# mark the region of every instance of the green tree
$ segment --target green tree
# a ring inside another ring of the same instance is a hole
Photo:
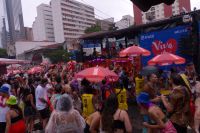
[[[45,53],[44,56],[50,59],[52,63],[54,63],[63,62],[61,61],[65,62],[69,61],[70,55],[66,50],[60,49],[56,49],[58,50],[55,50]]]
[[[90,27],[85,30],[85,33],[90,33],[97,32],[101,31],[101,27],[98,25],[94,25]]]
[[[0,48],[0,58],[4,58],[8,56],[7,53],[6,49]]]

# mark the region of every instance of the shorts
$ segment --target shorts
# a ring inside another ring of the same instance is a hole
[[[165,123],[165,128],[161,129],[161,133],[177,133],[177,132],[172,123],[170,122],[172,121],[169,121]]]
[[[6,122],[0,122],[0,133],[5,133],[6,127]]]
[[[42,119],[45,119],[50,117],[50,112],[49,108],[46,108],[42,110],[39,110],[40,115]]]
[[[84,129],[84,133],[90,133],[90,129],[89,131],[90,127],[86,122],[86,125]]]
[[[32,117],[36,115],[36,111],[31,107],[25,107],[24,112],[24,116],[27,117]]]

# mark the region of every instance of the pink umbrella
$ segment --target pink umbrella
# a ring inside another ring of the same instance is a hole
[[[10,59],[4,58],[0,58],[0,64],[23,64],[30,63],[30,61],[22,60]]]
[[[116,58],[111,61],[113,62],[118,62],[123,63],[131,61],[130,60],[126,58]]]
[[[43,68],[38,66],[34,67],[29,70],[28,71],[29,75],[30,74],[38,73],[43,71]]]
[[[149,61],[148,60],[148,65],[158,65],[162,66],[174,64],[183,64],[185,63],[185,59],[179,56],[169,53],[164,53],[159,55],[158,55],[154,57],[154,58]]]
[[[14,69],[13,74],[18,74],[22,72],[19,70],[15,70]]]
[[[150,51],[147,50],[138,46],[134,46],[136,45],[129,47],[121,51],[119,54],[120,57],[131,56],[142,56],[140,55],[145,56],[149,56],[151,54]]]
[[[81,79],[85,78],[92,82],[101,82],[102,80],[106,78],[107,79],[110,81],[114,81],[113,82],[118,80],[118,75],[112,71],[110,71],[110,70],[106,68],[100,67],[96,66],[98,67],[94,67],[88,68],[80,72],[75,75],[75,78],[80,79]]]
[[[47,61],[44,61],[40,64],[42,65],[46,65],[51,64]]]

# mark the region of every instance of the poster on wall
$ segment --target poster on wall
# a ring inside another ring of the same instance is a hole
[[[191,57],[181,54],[179,44],[181,38],[187,36],[189,36],[190,31],[187,29],[189,29],[188,26],[178,26],[178,27],[157,31],[145,33],[140,35],[140,46],[150,51],[151,51],[151,55],[147,57],[144,57],[142,58],[143,66],[146,66],[148,61],[154,57],[155,56],[161,54],[161,53],[166,52],[172,53],[180,56],[186,59],[187,61],[187,62],[192,60],[192,57]]]

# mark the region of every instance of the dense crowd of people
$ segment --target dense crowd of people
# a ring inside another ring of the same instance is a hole
[[[129,99],[136,100],[138,106],[143,117],[143,133],[187,133],[188,126],[195,131],[194,132],[199,133],[200,119],[200,85],[199,78],[195,71],[194,65],[190,63],[186,67],[185,71],[181,72],[173,68],[168,72],[159,71],[158,73],[151,73],[145,76],[139,73],[131,75],[129,69],[114,66],[109,68],[120,76],[117,82],[110,82],[105,79],[98,83],[92,83],[86,79],[78,80],[74,78],[75,71],[65,69],[67,67],[55,65],[51,67],[46,66],[45,70],[42,72],[31,74],[26,73],[26,72],[9,76],[1,75],[0,80],[0,133],[18,133],[33,132],[35,129],[34,125],[37,120],[42,124],[42,130],[47,133],[129,133],[133,133],[133,121],[127,112],[129,105],[126,100]]]

